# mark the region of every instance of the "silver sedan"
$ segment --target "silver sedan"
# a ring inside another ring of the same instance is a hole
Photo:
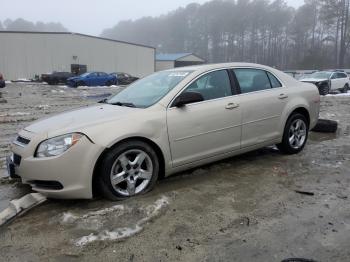
[[[113,97],[95,105],[64,113],[36,122],[20,131],[18,137],[11,145],[13,154],[8,158],[8,169],[11,175],[21,177],[22,181],[31,185],[34,190],[55,198],[92,198],[95,188],[107,198],[116,200],[147,192],[153,188],[158,178],[201,165],[274,144],[284,153],[293,154],[300,152],[306,144],[309,130],[314,127],[318,119],[320,98],[317,88],[311,84],[299,82],[286,74],[275,69],[262,65],[242,63],[229,63],[179,68],[155,73],[134,83]]]

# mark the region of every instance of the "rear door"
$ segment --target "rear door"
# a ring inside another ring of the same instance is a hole
[[[198,92],[204,97],[204,101],[186,105],[180,108],[170,106],[167,111],[167,117],[168,133],[173,163],[173,166],[179,166],[232,151],[240,148],[241,128],[241,109],[239,103],[239,99],[235,94],[235,89],[231,87],[232,79],[228,70],[218,70],[205,74],[192,82],[183,92],[189,91]]]
[[[233,70],[239,86],[241,94],[239,96],[242,113],[242,132],[241,147],[244,148],[274,140],[281,137],[280,128],[281,123],[283,122],[281,118],[283,110],[288,100],[288,89],[282,85],[275,75],[262,69],[248,68],[238,68]]]

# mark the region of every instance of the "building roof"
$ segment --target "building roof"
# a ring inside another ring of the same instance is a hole
[[[8,31],[0,30],[0,33],[15,33],[34,34],[63,34],[76,35],[80,36],[93,38],[103,40],[121,43],[133,45],[143,47],[154,49],[156,48],[154,47],[141,44],[134,43],[118,40],[108,38],[100,37],[89,35],[79,33],[69,32],[50,32],[32,31]]]
[[[156,60],[159,61],[175,61],[181,58],[191,55],[194,55],[191,53],[165,53],[163,54],[156,54]]]

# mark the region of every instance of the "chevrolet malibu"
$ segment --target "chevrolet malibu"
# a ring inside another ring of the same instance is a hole
[[[109,199],[118,200],[147,192],[153,188],[158,178],[170,175],[174,173],[270,145],[276,144],[280,151],[287,154],[294,154],[300,152],[306,144],[309,130],[314,127],[318,119],[320,98],[317,88],[312,84],[299,82],[286,74],[275,69],[257,64],[237,63],[230,63],[179,68],[155,73],[136,82],[114,96],[95,105],[60,114],[35,122],[21,131],[11,146],[12,155],[7,158],[7,165],[11,177],[20,177],[23,183],[29,183],[34,190],[53,198],[92,198],[95,192],[99,192]]]

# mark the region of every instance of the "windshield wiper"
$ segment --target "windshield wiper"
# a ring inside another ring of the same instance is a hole
[[[112,103],[108,103],[112,105],[122,106],[131,107],[135,108],[136,107],[133,103],[123,102],[116,102]]]
[[[106,97],[105,99],[103,99],[97,102],[100,103],[107,103],[107,99],[108,100]]]

